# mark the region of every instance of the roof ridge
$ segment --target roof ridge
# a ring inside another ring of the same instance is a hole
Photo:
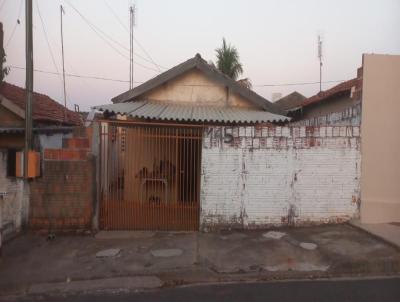
[[[111,99],[113,103],[117,103],[133,101],[138,97],[155,88],[167,82],[192,69],[196,68],[203,72],[206,76],[210,77],[215,81],[227,86],[235,93],[252,102],[264,110],[267,110],[273,113],[280,114],[284,114],[268,100],[250,89],[241,85],[236,81],[224,74],[216,68],[203,59],[200,54],[196,54],[195,56],[179,64],[134,88],[123,93]]]

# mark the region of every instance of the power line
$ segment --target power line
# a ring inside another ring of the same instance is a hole
[[[147,59],[140,55],[134,52],[133,53],[140,58],[150,63],[152,63],[161,73],[161,71],[160,67],[164,69],[168,69],[156,63],[150,55],[135,37],[133,35],[133,39],[138,45],[148,58],[149,59]],[[107,0],[104,0],[104,2],[109,9],[112,14],[118,22],[128,33],[130,32],[128,28],[124,25],[122,21],[115,12],[112,8],[108,3]]]
[[[69,77],[82,78],[116,82],[129,83],[128,80],[117,79],[105,77],[95,76],[83,75],[67,73],[65,75]],[[314,85],[319,84],[319,81],[315,82],[303,82],[293,83],[271,84],[263,84],[253,85],[253,87],[264,87],[287,86],[293,86]],[[214,87],[219,85],[205,84],[183,84],[177,86],[200,87]],[[59,75],[58,73],[39,69],[33,70],[36,72],[55,75]],[[347,80],[332,80],[330,81],[326,81],[322,82],[322,84],[343,82]],[[25,70],[24,67],[15,66],[11,65],[10,68],[14,69]],[[145,83],[142,81],[134,81],[134,83],[139,84]]]
[[[130,50],[127,48],[122,44],[112,38],[99,28],[91,22],[75,7],[67,0],[66,1],[71,8],[87,23],[94,33],[99,37],[108,45],[113,49],[121,56],[127,60],[129,60],[129,57],[128,57],[120,51],[112,44],[109,42],[111,41],[128,51]],[[144,68],[158,73],[159,71],[142,64],[136,62],[134,63],[143,68]],[[107,37],[110,41],[106,40]]]
[[[266,87],[283,86],[298,86],[307,85],[320,84],[319,80],[318,82],[307,82],[291,83],[273,84],[263,84],[253,85],[253,87]],[[343,82],[347,80],[332,80],[330,81],[323,81],[322,83],[332,83]]]
[[[49,42],[47,33],[43,19],[41,15],[40,9],[39,7],[38,0],[36,0],[36,5],[38,12],[39,18],[40,18],[43,31],[48,48],[52,59],[52,61],[56,71],[57,71],[57,74],[59,74],[59,71],[56,63],[55,60],[51,47]],[[61,76],[60,79],[62,82]]]
[[[142,50],[148,57],[151,61],[158,69],[161,73],[161,71],[160,67],[164,68],[162,69],[166,69],[166,68],[158,64],[156,64],[152,57],[150,55],[139,42],[133,35],[132,37],[133,39],[138,45]]]
[[[101,35],[99,31],[97,30],[95,26],[91,24],[91,22],[82,15],[68,0],[66,0],[66,1],[71,8],[75,10],[78,15],[85,21],[95,34],[99,37],[107,44],[113,49],[121,56],[124,58],[129,60],[129,59],[126,55],[121,52],[113,45]]]
[[[127,26],[123,23],[113,9],[108,3],[107,0],[104,0],[105,5],[107,6],[110,11],[117,20],[120,25],[128,32],[129,32],[129,30]]]
[[[14,26],[10,36],[5,46],[7,49],[7,47],[11,41],[16,31],[17,26],[20,24],[20,17],[22,8],[23,0],[20,0],[20,3],[18,13],[18,17],[16,22]]]
[[[121,82],[126,83],[130,81],[126,80],[116,79],[111,78],[95,76],[82,75],[76,74],[67,73],[65,74],[67,77],[82,78],[91,79],[100,80],[117,82]],[[34,69],[35,72],[47,74],[56,75],[61,75],[60,73],[49,71],[38,69]],[[16,66],[10,65],[12,66],[8,66],[12,69],[25,70],[25,68],[23,67]],[[142,82],[134,82],[137,83],[144,83]]]

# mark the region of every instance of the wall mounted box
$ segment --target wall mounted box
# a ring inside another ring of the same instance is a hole
[[[40,153],[35,151],[29,151],[28,154],[28,174],[27,178],[34,178],[40,176]],[[24,152],[17,152],[16,155],[16,177],[23,177],[24,175]]]

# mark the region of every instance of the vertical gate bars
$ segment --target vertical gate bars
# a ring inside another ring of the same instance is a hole
[[[101,190],[100,213],[100,228],[105,229],[169,230],[198,230],[199,224],[200,169],[201,155],[201,147],[203,128],[197,125],[179,125],[143,123],[125,123],[108,121],[101,123],[101,146]]]

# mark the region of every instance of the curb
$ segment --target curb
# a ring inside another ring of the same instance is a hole
[[[136,276],[132,277],[122,277],[102,279],[72,281],[68,282],[46,283],[33,284],[27,291],[27,295],[39,295],[56,293],[63,294],[103,291],[108,291],[112,290],[117,291],[125,290],[132,291],[136,291],[154,289],[162,287],[163,283],[160,278],[153,276]]]

